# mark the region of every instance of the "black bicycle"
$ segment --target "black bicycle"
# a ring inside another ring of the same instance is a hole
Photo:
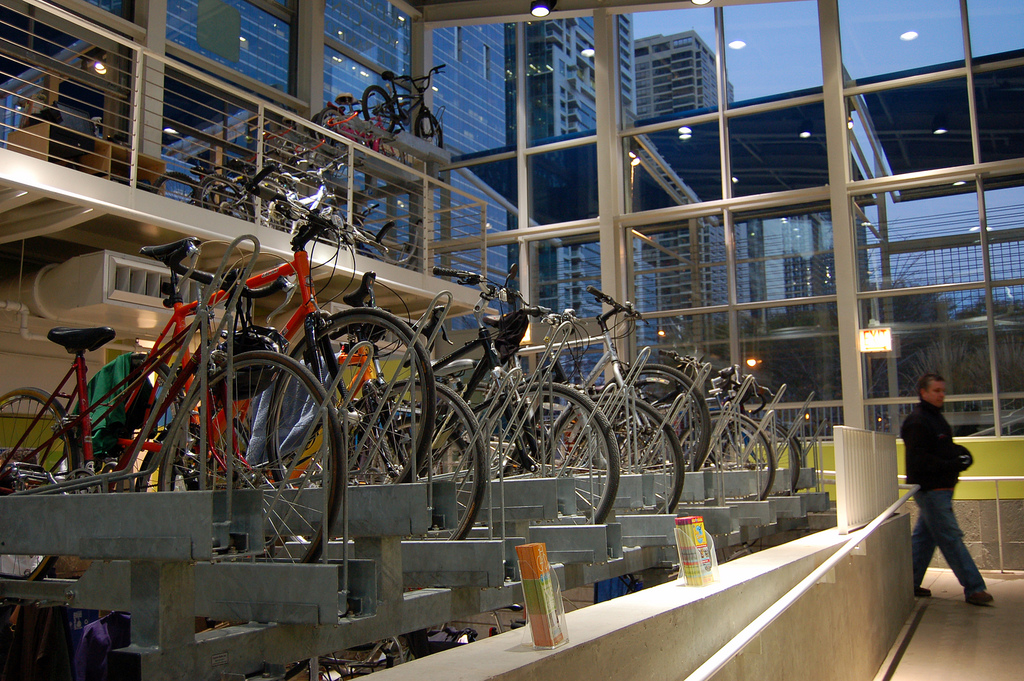
[[[425,76],[415,78],[409,75],[396,75],[390,71],[385,71],[382,75],[387,87],[374,84],[367,87],[362,96],[362,114],[365,119],[392,133],[402,130],[411,130],[415,136],[433,142],[438,148],[443,148],[443,132],[439,118],[425,105],[424,94],[430,89],[433,76],[444,69],[446,65],[442,64],[431,68]]]

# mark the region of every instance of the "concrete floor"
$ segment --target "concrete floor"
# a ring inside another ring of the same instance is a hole
[[[1021,616],[1024,611],[1024,573],[1004,574],[994,571],[982,571],[988,591],[994,598],[994,605],[982,607],[966,604],[962,589],[950,570],[929,569],[922,585],[932,590],[932,598],[916,598],[916,607],[888,659],[874,681],[961,681],[975,679],[988,681],[1019,680],[1024,678],[1024,647],[1022,643]]]

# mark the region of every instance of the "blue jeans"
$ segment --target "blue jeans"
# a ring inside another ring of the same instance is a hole
[[[963,542],[963,533],[959,527],[952,508],[953,490],[918,491],[914,497],[921,513],[912,534],[912,556],[915,587],[920,586],[937,546],[964,589],[965,596],[985,590],[987,586]]]

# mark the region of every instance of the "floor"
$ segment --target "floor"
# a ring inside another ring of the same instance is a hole
[[[1024,646],[1022,642],[1021,618],[1024,613],[1024,573],[1009,574],[983,571],[988,591],[994,598],[993,606],[975,606],[965,603],[962,588],[950,570],[929,569],[922,585],[932,590],[932,597],[916,599],[915,610],[875,681],[934,681],[975,679],[988,681],[1019,680],[1024,678]]]

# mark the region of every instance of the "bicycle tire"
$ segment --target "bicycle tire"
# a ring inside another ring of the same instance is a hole
[[[573,477],[576,481],[576,508],[565,509],[569,515],[583,514],[592,524],[602,524],[607,518],[614,504],[618,488],[620,469],[618,447],[608,418],[587,395],[572,387],[556,383],[548,383],[539,386],[524,397],[531,410],[532,421],[539,443],[539,477]]]
[[[688,393],[690,397],[673,420],[673,426],[689,465],[690,471],[696,471],[702,468],[708,456],[711,432],[711,417],[702,391],[698,388],[689,393],[693,381],[684,372],[669,366],[656,363],[646,363],[640,372],[635,385],[642,399],[664,412],[670,408],[678,395]],[[623,368],[624,373],[629,369]]]
[[[182,202],[192,204],[196,202],[196,197],[199,186],[197,179],[185,173],[170,171],[157,180],[154,186],[156,194]]]
[[[419,235],[416,227],[422,223],[415,224],[409,220],[404,220],[400,226],[397,222],[390,228],[385,230],[373,246],[373,253],[367,250],[367,254],[380,260],[400,266],[406,266],[416,253],[419,240]]]
[[[625,400],[616,411],[608,416],[619,444],[620,460],[622,451],[629,452],[631,459],[633,452],[637,451],[636,459],[622,464],[623,470],[637,470],[642,473],[654,474],[654,493],[652,509],[654,513],[673,513],[682,494],[687,461],[679,440],[672,425],[664,421],[664,414],[651,404],[639,399],[633,399],[631,405]],[[637,422],[630,434],[630,422]],[[635,410],[629,414],[630,405]],[[629,437],[635,438],[631,445]]]
[[[213,175],[204,179],[199,188],[198,204],[205,208],[222,214],[252,222],[255,217],[255,207],[251,196],[236,182],[222,175]]]
[[[709,465],[719,470],[745,470],[757,472],[756,480],[757,498],[762,501],[767,498],[772,490],[776,473],[776,464],[774,450],[768,437],[763,431],[759,431],[760,424],[744,414],[734,414],[730,419],[730,423],[724,426],[712,449],[707,461]],[[716,428],[722,415],[717,415],[712,418],[712,428]],[[748,445],[753,438],[754,442],[748,450]]]
[[[51,475],[59,476],[81,468],[83,464],[81,450],[74,438],[67,432],[42,449],[59,425],[65,422],[66,415],[62,406],[55,401],[47,407],[50,395],[37,388],[23,388],[0,395],[0,452],[4,453],[0,464],[0,473],[9,462],[23,462],[38,466]],[[31,581],[40,579],[57,560],[57,556],[0,554],[0,578],[17,579]],[[25,435],[24,441],[17,451],[12,450]]]
[[[777,471],[784,471],[785,477],[781,482],[784,486],[781,492],[788,494],[796,494],[798,490],[800,472],[802,465],[802,445],[798,436],[787,437],[787,430],[781,423],[775,423],[774,450]]]
[[[488,455],[477,418],[467,403],[451,388],[442,384],[435,384],[437,403],[429,463],[423,459],[415,466],[418,470],[417,480],[451,483],[455,486],[455,519],[439,518],[435,509],[435,525],[428,534],[429,538],[456,540],[464,538],[470,530],[478,514],[486,489],[488,477]],[[399,483],[413,481],[411,460],[399,476]],[[435,508],[449,509],[435,500]]]
[[[395,315],[377,308],[352,308],[335,314],[325,319],[320,342],[330,344],[330,352],[340,363],[354,345],[363,340],[372,340],[375,349],[373,373],[365,383],[358,387],[348,410],[339,414],[347,426],[349,450],[348,473],[352,481],[367,484],[389,484],[397,481],[414,451],[417,460],[426,461],[431,451],[437,399],[431,360],[417,335],[407,323]],[[304,336],[293,344],[291,356],[302,360],[326,385],[331,383],[324,347],[311,354],[307,352],[307,342]],[[343,393],[358,373],[358,366],[351,366],[339,385]],[[332,396],[341,403],[345,394]],[[388,426],[403,426],[402,432]],[[376,422],[369,420],[377,412]],[[402,383],[402,392],[395,389]]]
[[[191,451],[185,456],[164,456],[159,473],[160,491],[181,491],[195,489],[226,489],[229,485],[225,461],[234,462],[230,486],[235,489],[264,489],[264,546],[258,557],[280,562],[313,562],[321,556],[325,532],[333,525],[341,508],[345,490],[343,470],[337,458],[343,447],[340,422],[321,383],[300,362],[279,353],[259,350],[237,354],[233,360],[232,380],[224,367],[210,376],[207,390],[209,455],[205,467],[205,480],[199,452]],[[195,440],[201,411],[198,390],[184,407],[193,413],[187,437]],[[229,382],[232,389],[232,428],[225,428]],[[233,450],[228,450],[228,431],[233,436]],[[168,438],[173,444],[180,441],[174,436]]]
[[[428,141],[432,141],[438,148],[443,148],[443,131],[439,122],[432,112],[424,106],[419,109],[414,122],[414,132],[415,136]]]
[[[378,85],[370,85],[364,91],[361,99],[362,113],[365,120],[375,124],[392,134],[397,131],[401,122],[390,93],[384,88]]]

